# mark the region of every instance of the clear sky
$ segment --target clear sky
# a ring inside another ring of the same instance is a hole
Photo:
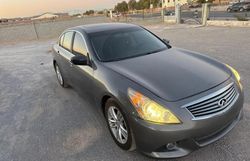
[[[81,10],[98,9],[111,8],[118,2],[123,1],[121,0],[0,0],[0,18],[6,18],[21,17],[37,15],[46,12],[63,12],[68,11]]]

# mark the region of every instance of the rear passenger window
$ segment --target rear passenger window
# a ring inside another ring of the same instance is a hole
[[[60,37],[59,44],[61,47],[63,44],[64,34]]]
[[[68,32],[64,34],[63,45],[63,47],[67,50],[71,51],[72,40],[73,36],[73,32]]]
[[[86,48],[85,43],[82,36],[78,33],[76,33],[74,38],[73,49],[73,54],[79,54],[87,56],[87,52]]]

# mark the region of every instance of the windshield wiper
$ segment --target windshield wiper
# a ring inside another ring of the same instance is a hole
[[[119,61],[132,58],[136,57],[145,56],[143,55],[148,55],[162,51],[163,51],[169,48],[166,48],[168,47],[160,49],[154,51],[141,54],[135,55],[130,56],[122,58],[117,58],[103,61],[106,62]]]
[[[169,48],[161,48],[163,49],[159,49],[151,52],[149,52],[142,55],[147,55],[159,52],[163,51]]]

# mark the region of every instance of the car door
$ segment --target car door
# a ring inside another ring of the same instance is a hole
[[[92,89],[94,80],[93,75],[93,67],[92,69],[91,65],[75,65],[71,64],[70,73],[70,77],[72,80],[73,86],[82,93],[85,93],[90,94],[90,93]],[[75,32],[73,40],[72,49],[72,54],[75,55],[81,55],[87,57],[89,60],[89,55],[85,41],[84,37],[81,33],[77,32]]]
[[[242,4],[239,3],[235,4],[235,6],[233,8],[234,11],[238,11],[240,7],[240,5]]]
[[[70,67],[71,69],[70,62],[71,58],[75,55],[72,54],[72,44],[74,33],[73,31],[68,31],[64,33],[63,33],[60,38],[59,45],[57,48],[57,51],[54,51],[57,53],[58,57],[58,58],[57,62],[62,73],[63,73],[64,79],[66,79],[67,82],[71,84],[72,83],[69,75],[70,73]]]
[[[63,42],[64,36],[64,34],[62,34],[59,38],[57,43],[53,46],[54,59],[57,63],[59,66],[60,67],[62,67],[61,58],[60,54]],[[62,68],[61,71],[62,72],[64,73]]]

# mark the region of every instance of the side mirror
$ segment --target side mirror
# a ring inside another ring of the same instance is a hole
[[[88,58],[86,56],[82,55],[77,55],[71,58],[71,63],[75,65],[88,65]]]
[[[163,42],[167,44],[171,43],[170,42],[170,41],[166,39],[162,39]]]

